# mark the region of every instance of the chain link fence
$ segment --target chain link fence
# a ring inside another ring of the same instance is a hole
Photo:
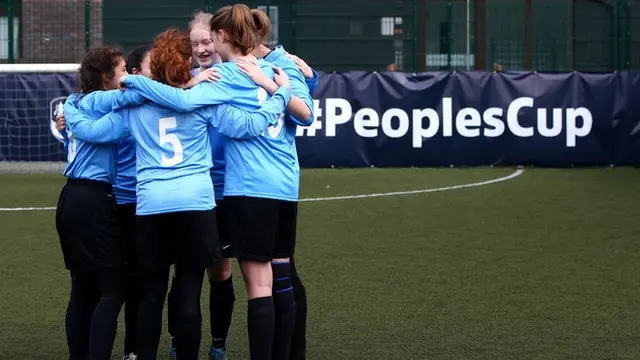
[[[260,7],[269,14],[273,24],[272,41],[283,45],[321,70],[330,71],[362,70],[369,71],[394,70],[412,72],[448,70],[491,70],[590,71],[640,70],[640,0],[260,0],[244,2],[251,7]],[[105,43],[116,43],[127,49],[152,41],[154,35],[170,26],[186,27],[191,15],[198,9],[211,11],[235,1],[205,0],[27,0],[0,0],[0,61],[11,63],[58,63],[77,62],[89,47]]]

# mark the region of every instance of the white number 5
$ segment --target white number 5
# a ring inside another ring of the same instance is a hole
[[[183,161],[183,148],[181,142],[176,134],[168,134],[167,131],[171,129],[175,129],[177,126],[177,121],[175,117],[168,117],[159,119],[159,133],[160,147],[167,143],[171,145],[173,149],[173,157],[166,157],[163,151],[162,158],[162,166],[165,167],[175,166],[176,165]]]
[[[281,114],[278,119],[276,124],[268,127],[267,130],[268,133],[271,138],[276,139],[281,132],[284,124],[284,114]],[[264,88],[258,88],[257,98],[258,100],[258,105],[262,106],[267,99],[268,98],[268,94]],[[264,132],[260,135],[265,136]]]

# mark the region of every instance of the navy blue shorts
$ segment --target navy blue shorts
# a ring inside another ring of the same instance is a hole
[[[297,212],[297,202],[255,197],[237,196],[227,196],[224,200],[227,213],[225,217],[227,223],[229,236],[235,257],[239,260],[262,261],[270,261],[275,258],[289,258],[293,254],[296,238]]]
[[[161,270],[173,264],[180,267],[189,268],[203,269],[216,265],[222,257],[220,242],[218,236],[216,213],[214,209],[204,211],[187,211],[148,215],[138,215],[136,220],[136,252],[139,265],[143,270]]]

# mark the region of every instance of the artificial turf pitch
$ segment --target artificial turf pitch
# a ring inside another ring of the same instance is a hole
[[[309,360],[386,359],[640,359],[640,170],[631,168],[595,169],[527,169],[516,178],[483,186],[417,194],[301,203],[299,207],[297,265],[307,288],[309,303]],[[52,211],[0,211],[0,359],[66,359],[64,315],[69,292],[69,279],[62,262]],[[513,168],[475,168],[467,169],[381,169],[303,170],[300,197],[316,198],[439,188],[499,178],[515,172]],[[0,208],[54,206],[64,181],[61,175],[0,175]],[[236,266],[234,274],[237,302],[228,346],[230,360],[248,359],[246,327],[246,295]],[[208,335],[208,283],[203,288],[203,338],[201,359],[205,357]],[[121,359],[123,329],[121,323],[112,359]],[[165,359],[168,346],[166,327],[160,344],[159,359]]]

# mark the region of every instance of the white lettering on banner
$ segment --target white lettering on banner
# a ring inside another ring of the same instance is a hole
[[[382,125],[383,133],[392,138],[400,138],[404,136],[408,132],[409,128],[409,118],[407,113],[401,109],[396,108],[392,108],[384,112],[382,119]],[[392,123],[392,118],[397,118],[399,122],[398,128],[394,130]]]
[[[331,137],[336,136],[336,125],[343,124],[350,120],[352,115],[352,109],[350,104],[347,100],[343,99],[336,98],[334,99],[327,99],[326,104],[326,114],[325,118],[326,130],[326,136]],[[340,110],[338,113],[338,109]]]
[[[444,137],[460,136],[468,138],[483,136],[492,138],[501,136],[507,131],[518,137],[531,137],[537,135],[550,138],[560,136],[564,129],[566,147],[575,147],[578,138],[585,137],[590,134],[593,124],[592,113],[586,108],[534,108],[534,99],[530,97],[521,97],[514,100],[509,104],[505,112],[503,108],[495,107],[488,108],[481,114],[477,109],[469,107],[463,108],[454,114],[453,109],[453,99],[449,97],[442,98],[441,115],[433,108],[413,109],[409,115],[404,109],[394,108],[387,109],[382,114],[371,108],[361,108],[354,113],[352,106],[347,100],[339,98],[328,98],[324,100],[324,116],[319,100],[314,100],[316,120],[310,127],[298,127],[296,136],[316,136],[317,131],[322,129],[322,123],[325,124],[325,137],[335,137],[339,128],[353,120],[353,128],[357,135],[368,139],[382,135],[392,138],[402,138],[410,132],[413,148],[421,148],[424,139],[433,137],[439,134]],[[535,114],[536,121],[524,123],[523,114]]]
[[[354,117],[354,128],[357,134],[362,137],[372,138],[378,136],[378,132],[379,120],[378,113],[374,109],[368,108],[364,108],[356,113]]]

